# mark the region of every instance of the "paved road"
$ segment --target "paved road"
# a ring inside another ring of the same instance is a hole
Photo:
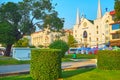
[[[16,72],[29,71],[30,69],[30,64],[24,64],[20,65],[12,65],[4,66],[0,66],[0,74],[12,73]],[[95,66],[96,66],[96,61],[94,60],[89,59],[91,60],[82,60],[84,61],[80,60],[82,61],[72,62],[63,62],[62,65],[62,69],[66,68],[77,67],[88,66],[92,66],[90,65]]]

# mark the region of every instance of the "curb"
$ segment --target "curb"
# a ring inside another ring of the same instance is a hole
[[[31,72],[27,71],[22,71],[20,72],[16,72],[6,73],[0,74],[0,77],[8,76],[15,75],[25,74],[29,74]]]
[[[72,70],[76,70],[82,68],[96,68],[96,65],[91,65],[87,66],[75,67],[65,68],[61,70],[67,71]]]

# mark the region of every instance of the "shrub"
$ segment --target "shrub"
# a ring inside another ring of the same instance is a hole
[[[97,64],[98,68],[106,70],[120,70],[120,51],[114,51],[107,50],[103,51],[99,51],[98,54],[98,59],[96,60],[98,60]]]
[[[57,40],[55,41],[49,45],[49,48],[54,49],[61,49],[61,54],[63,58],[65,54],[65,53],[69,48],[66,42],[65,42],[61,40]]]
[[[28,46],[31,48],[35,48],[36,47],[32,45]]]
[[[35,80],[56,80],[61,77],[61,56],[60,52],[61,52],[60,50],[52,49],[34,49],[32,50],[31,59],[31,66],[30,71],[31,77]]]

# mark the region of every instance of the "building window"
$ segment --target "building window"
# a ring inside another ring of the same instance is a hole
[[[77,30],[75,30],[75,33],[77,33]]]
[[[107,23],[110,21],[106,20],[106,24]]]
[[[112,34],[112,39],[120,39],[120,34]]]
[[[105,28],[107,29],[108,28],[108,24],[105,24]]]
[[[98,29],[98,26],[96,26],[96,29]]]
[[[96,31],[97,34],[100,32]]]
[[[74,36],[77,37],[77,35]]]
[[[106,34],[108,34],[108,31],[106,31]]]
[[[113,24],[112,26],[112,30],[115,30],[120,29],[120,24]]]
[[[96,38],[97,42],[99,39],[100,38]]]
[[[89,41],[91,41],[91,37],[89,37]]]
[[[84,31],[83,34],[83,38],[87,38],[87,31]]]

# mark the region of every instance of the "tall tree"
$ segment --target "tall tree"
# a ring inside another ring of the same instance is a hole
[[[120,0],[115,0],[115,6],[114,4],[115,14],[115,21],[120,21]]]
[[[10,56],[10,53],[12,44],[14,44],[14,42],[15,42],[21,38],[23,36],[19,35],[22,33],[19,32],[17,27],[18,27],[19,22],[21,18],[21,16],[18,11],[18,7],[17,4],[10,2],[6,3],[8,4],[2,4],[0,7],[0,43],[6,44],[6,49],[5,54],[6,56]]]
[[[75,46],[76,41],[72,35],[69,35],[68,38],[68,43],[69,47],[75,47],[76,45]]]
[[[12,35],[11,33],[10,36],[14,37],[13,44],[12,42],[8,44],[8,42],[5,43],[2,39],[0,42],[1,43],[3,43],[7,45],[5,54],[8,56],[10,55],[11,46],[17,41],[23,37],[24,35],[28,35],[35,31],[36,29],[36,27],[38,27],[42,29],[47,28],[45,27],[49,27],[51,29],[55,30],[59,30],[63,28],[63,19],[60,19],[58,16],[57,12],[55,11],[53,6],[52,5],[51,0],[24,0],[21,2],[17,3],[9,2],[5,4],[2,4],[0,7],[0,22],[5,22],[10,23],[5,26],[2,24],[0,24],[2,26],[6,27],[7,25],[12,27],[13,31],[12,33],[15,33]],[[9,32],[8,28],[5,30]]]

